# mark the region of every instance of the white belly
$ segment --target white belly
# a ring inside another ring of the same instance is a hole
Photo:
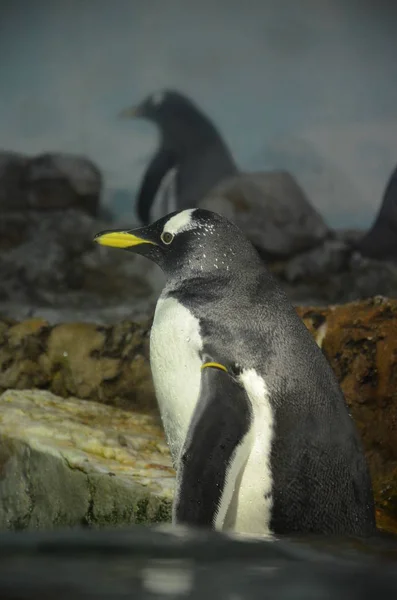
[[[201,365],[200,352],[202,348],[202,342],[200,334],[199,321],[182,305],[174,298],[160,298],[157,304],[150,339],[150,362],[154,386],[167,441],[175,468],[179,454],[186,436],[191,418],[199,395],[201,374],[200,369]]]
[[[239,533],[259,535],[269,535],[272,504],[272,477],[270,459],[273,434],[274,420],[265,382],[254,370],[246,370],[241,374],[240,379],[249,397],[253,414],[253,420],[250,430],[242,441],[235,454],[230,471],[231,479],[227,478],[219,513],[221,517],[220,528],[226,530],[230,529]]]
[[[176,186],[177,168],[171,168],[162,179],[154,198],[150,211],[150,220],[153,222],[168,214],[177,210],[177,193]]]
[[[178,466],[178,460],[198,398],[200,389],[202,340],[200,334],[199,321],[174,298],[160,298],[157,304],[150,339],[150,358],[153,380],[167,441],[175,468]],[[237,449],[229,471],[223,492],[216,522],[216,528],[249,534],[268,534],[272,502],[272,479],[270,465],[270,456],[273,431],[273,416],[264,382],[254,371],[245,371],[241,376],[241,380],[247,392],[251,402],[254,418],[251,429]]]

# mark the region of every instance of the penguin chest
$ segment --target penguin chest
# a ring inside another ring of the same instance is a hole
[[[176,167],[169,170],[164,176],[161,181],[154,197],[150,212],[151,221],[155,221],[159,219],[163,216],[177,210],[177,176],[178,170]]]
[[[154,386],[168,445],[175,466],[186,436],[191,419],[199,396],[201,376],[200,368],[201,364],[200,352],[203,346],[200,331],[199,321],[190,311],[174,298],[167,297],[158,299],[150,339],[150,361]]]

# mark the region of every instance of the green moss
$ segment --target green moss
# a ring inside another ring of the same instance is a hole
[[[155,515],[151,522],[156,523],[161,523],[165,522],[167,523],[171,523],[172,517],[172,503],[165,500],[160,501]]]
[[[138,524],[143,524],[148,522],[148,515],[149,499],[147,496],[138,500],[135,506],[134,515],[134,522]]]

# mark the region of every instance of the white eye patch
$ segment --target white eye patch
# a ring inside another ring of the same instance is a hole
[[[179,233],[190,230],[196,227],[197,223],[196,224],[193,218],[193,214],[196,209],[187,209],[175,215],[168,220],[165,224],[163,229],[163,233],[168,232],[175,236]]]
[[[151,98],[152,102],[155,106],[157,106],[161,105],[164,100],[165,96],[165,93],[162,91],[158,91],[153,94]]]

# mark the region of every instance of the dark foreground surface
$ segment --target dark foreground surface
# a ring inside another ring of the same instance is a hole
[[[397,598],[397,544],[392,538],[382,537],[364,543],[356,540],[243,540],[212,533],[154,527],[135,526],[126,530],[100,531],[72,531],[45,533],[4,533],[0,539],[0,599],[5,600],[74,600],[97,598],[101,600],[168,598],[226,599],[237,600],[266,598],[280,600],[353,600]]]

